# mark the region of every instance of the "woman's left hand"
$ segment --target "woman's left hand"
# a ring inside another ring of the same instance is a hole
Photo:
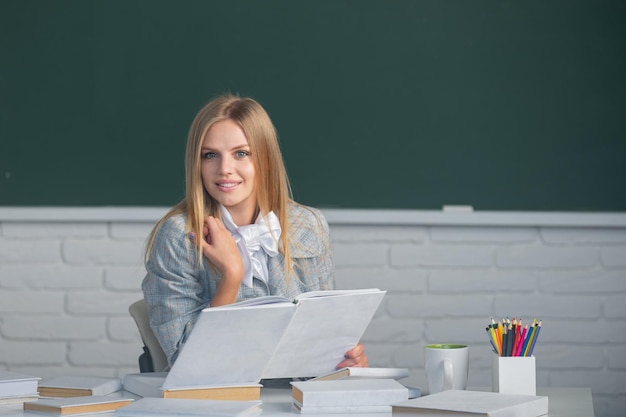
[[[368,367],[368,359],[365,354],[365,350],[363,344],[359,343],[352,349],[345,353],[345,359],[337,365],[337,369],[348,367]]]

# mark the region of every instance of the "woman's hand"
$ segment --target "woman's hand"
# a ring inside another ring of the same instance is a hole
[[[202,249],[203,253],[218,269],[223,275],[240,275],[240,282],[243,275],[243,262],[234,238],[224,225],[222,221],[212,216],[205,217],[203,229],[204,238],[202,242]]]
[[[211,302],[211,306],[216,306],[235,303],[244,272],[243,262],[236,243],[231,233],[227,230],[222,221],[212,216],[207,216],[204,221],[203,232],[204,237],[201,241],[202,252],[217,269],[221,274],[221,279]],[[190,236],[195,241],[195,236]]]
[[[365,354],[365,350],[363,344],[359,343],[352,349],[345,353],[345,359],[337,365],[337,369],[348,367],[369,367],[367,356]]]

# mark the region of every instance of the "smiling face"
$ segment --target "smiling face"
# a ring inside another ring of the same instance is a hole
[[[201,150],[201,172],[203,185],[209,195],[228,210],[236,224],[240,226],[253,223],[255,214],[257,210],[257,202],[254,164],[250,155],[250,147],[244,133],[237,123],[230,119],[225,119],[214,124],[207,132],[203,140]]]

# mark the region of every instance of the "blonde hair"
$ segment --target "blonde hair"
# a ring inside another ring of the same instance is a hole
[[[288,206],[292,199],[289,183],[278,141],[276,130],[268,114],[260,104],[251,98],[242,98],[236,95],[227,94],[216,98],[205,105],[194,118],[188,134],[185,158],[186,197],[170,210],[156,225],[149,237],[145,255],[147,259],[152,250],[156,233],[165,220],[177,214],[185,214],[187,219],[187,232],[193,232],[197,236],[202,236],[204,217],[209,216],[221,217],[218,202],[211,197],[204,188],[201,176],[201,147],[206,134],[215,123],[229,119],[237,123],[242,130],[248,142],[250,153],[255,169],[256,193],[259,213],[265,215],[272,210],[279,219],[282,231],[280,250],[285,258],[286,275],[289,276],[292,269],[289,253],[289,235]],[[202,258],[200,240],[196,239],[197,258]]]

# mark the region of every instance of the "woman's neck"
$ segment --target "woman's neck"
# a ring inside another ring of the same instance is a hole
[[[259,211],[258,206],[252,210],[233,210],[226,208],[228,211],[233,221],[238,227],[243,226],[249,225],[255,223],[258,216]]]

